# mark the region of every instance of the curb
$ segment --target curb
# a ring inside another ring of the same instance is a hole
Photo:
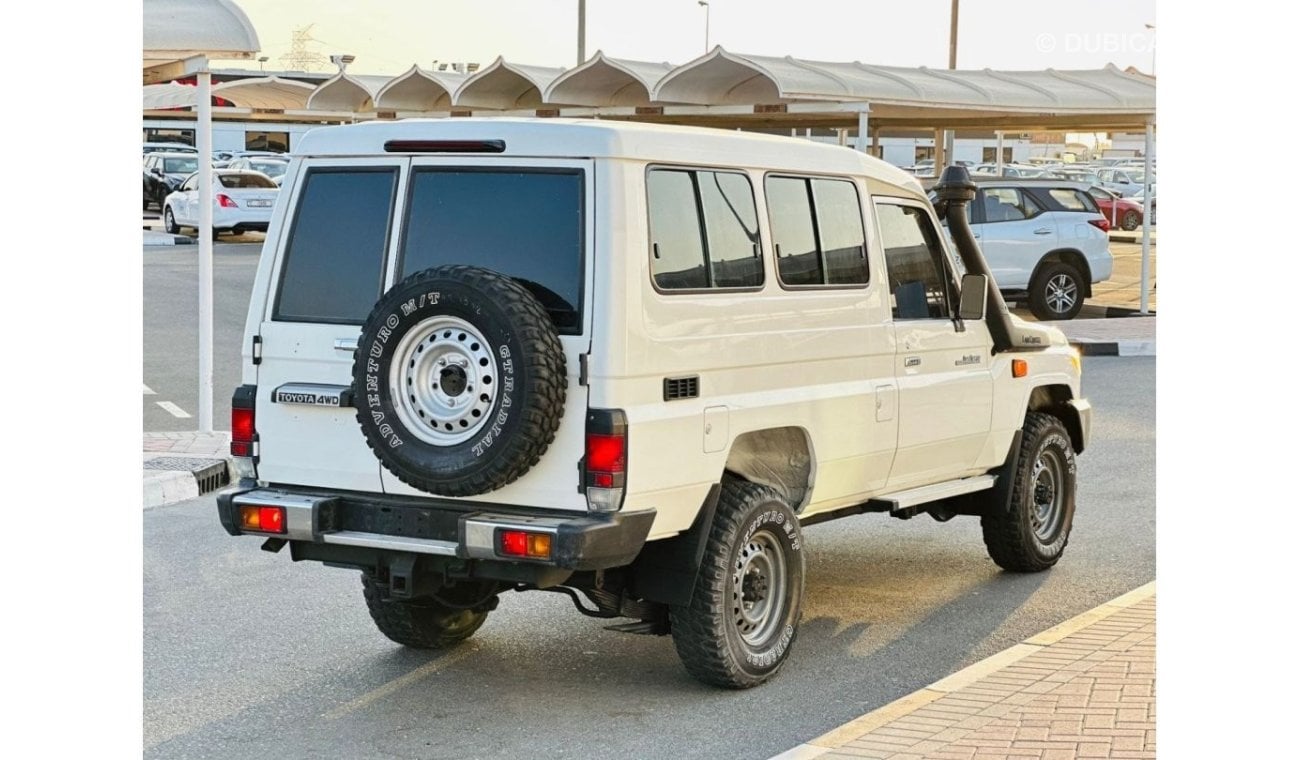
[[[233,481],[233,464],[229,456],[206,457],[194,456],[175,457],[157,453],[145,455],[143,475],[143,509],[150,509],[169,505],[196,498],[206,493],[215,492]],[[167,465],[184,466],[189,469],[159,469],[150,467],[150,461],[165,459]]]
[[[770,760],[810,760],[837,749],[880,727],[906,716],[930,703],[996,672],[1069,636],[1088,626],[1151,597],[1155,592],[1156,581],[1152,581],[1024,640],[1002,651],[916,691],[846,723],[816,738],[770,758]]]
[[[1146,356],[1157,356],[1156,341],[1132,340],[1119,340],[1117,341],[1071,341],[1070,345],[1078,349],[1082,356],[1116,356],[1123,357]]]
[[[153,233],[144,237],[143,246],[168,246],[194,244],[196,240],[190,237],[182,235],[172,235],[164,233],[158,233],[146,228],[144,231]]]

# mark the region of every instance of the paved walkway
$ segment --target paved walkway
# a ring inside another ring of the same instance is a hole
[[[1075,758],[1155,758],[1155,583],[1151,583],[1038,635],[779,756],[775,760],[842,760],[868,758],[875,760],[1069,760]]]
[[[202,433],[191,431],[187,432],[147,432],[143,434],[143,508],[147,509],[179,502],[199,496],[199,483],[194,474],[211,465],[215,459],[229,461],[229,432]],[[165,462],[166,469],[159,469],[159,464]]]

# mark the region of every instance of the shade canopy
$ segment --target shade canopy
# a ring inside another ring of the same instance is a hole
[[[194,58],[203,57],[210,59],[252,59],[260,49],[260,41],[246,14],[230,0],[143,0],[143,67],[149,81],[148,70],[161,68]],[[177,77],[163,69],[151,81],[164,81]]]

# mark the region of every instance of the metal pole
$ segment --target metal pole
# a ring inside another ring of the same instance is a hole
[[[959,0],[952,0],[951,7],[950,43],[949,50],[949,69],[956,69],[957,55],[958,22],[959,8]]]
[[[934,135],[934,157],[935,177],[940,176],[942,169],[947,163],[947,157],[945,153],[944,130],[935,130]]]
[[[858,118],[857,135],[854,146],[855,151],[866,153],[867,149],[867,143],[869,131],[869,107],[865,107],[858,112]]]
[[[585,49],[585,12],[586,0],[578,0],[578,22],[577,43],[578,47],[577,52],[577,64],[580,65],[586,60]]]
[[[1144,153],[1144,179],[1143,222],[1141,272],[1141,289],[1140,314],[1149,314],[1149,280],[1151,205],[1151,190],[1153,171],[1152,157],[1154,138],[1154,126],[1153,122],[1147,122],[1145,130]]]
[[[880,132],[879,127],[871,129],[871,155],[877,158],[884,158],[880,147]]]
[[[1000,130],[995,132],[997,140],[996,145],[996,173],[998,177],[1002,176],[1004,169],[1004,132]]]
[[[211,76],[206,58],[198,75],[198,113],[197,136],[199,187],[199,227],[198,231],[199,285],[198,299],[199,319],[199,384],[198,418],[199,431],[205,433],[213,432],[213,242],[212,237],[213,211],[212,170],[211,161],[212,147]]]
[[[705,41],[704,51],[706,54],[709,50],[710,36],[709,30],[710,22],[710,14],[711,10],[709,2],[706,0],[698,0],[698,5],[704,7],[706,14]]]

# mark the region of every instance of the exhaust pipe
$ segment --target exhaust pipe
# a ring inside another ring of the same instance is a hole
[[[1010,313],[970,229],[967,206],[975,197],[976,186],[971,180],[966,168],[959,165],[945,167],[939,181],[933,188],[937,196],[936,211],[941,220],[946,220],[948,229],[967,272],[986,276],[988,284],[986,308],[986,320],[993,342],[993,354],[1017,348],[1012,339],[1013,330]]]

